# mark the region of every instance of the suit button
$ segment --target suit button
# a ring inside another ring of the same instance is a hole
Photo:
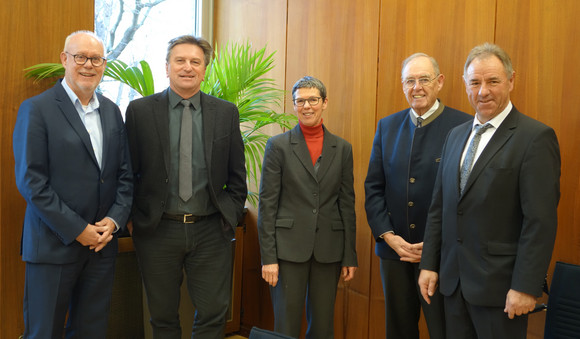
[[[414,202],[410,201],[409,203],[408,201],[408,206],[411,207],[415,206],[414,205]]]
[[[312,211],[313,214],[316,214],[317,212],[316,208],[315,210],[314,208]]]
[[[416,225],[414,224],[410,224],[410,226],[408,226],[412,229],[415,229],[416,227]]]
[[[416,179],[412,177],[409,179],[409,181],[411,184],[415,183]]]
[[[168,183],[168,178],[166,178],[165,181],[165,183]]]
[[[100,181],[101,184],[104,184],[104,179],[101,178]]]

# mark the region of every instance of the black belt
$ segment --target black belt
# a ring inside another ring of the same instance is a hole
[[[169,220],[176,221],[186,224],[192,224],[205,219],[210,216],[199,216],[191,214],[173,214],[163,213],[162,218],[163,219]]]

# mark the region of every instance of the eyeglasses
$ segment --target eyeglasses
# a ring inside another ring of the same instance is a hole
[[[97,67],[102,66],[106,60],[106,58],[102,57],[88,57],[84,55],[80,54],[74,54],[74,55],[68,52],[64,52],[69,55],[73,56],[74,60],[77,65],[85,65],[88,59],[89,61],[90,59],[92,66]]]
[[[421,86],[426,86],[430,84],[433,80],[437,79],[438,75],[437,75],[431,79],[427,77],[422,77],[418,79],[411,78],[403,80],[403,84],[404,88],[409,89],[415,87],[417,83]]]
[[[294,99],[293,101],[295,105],[299,107],[303,107],[304,106],[306,102],[308,102],[310,106],[314,106],[318,104],[322,98],[320,97],[309,97],[311,98],[303,99],[304,98]]]

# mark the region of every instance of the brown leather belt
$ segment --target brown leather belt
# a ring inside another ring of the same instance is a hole
[[[191,214],[173,214],[163,213],[162,218],[163,219],[169,220],[176,221],[186,224],[193,224],[199,221],[206,219],[208,216],[199,216]]]

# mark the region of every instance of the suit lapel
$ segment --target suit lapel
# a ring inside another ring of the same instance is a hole
[[[473,166],[472,170],[466,183],[464,194],[466,193],[493,157],[505,144],[512,136],[517,126],[517,116],[519,113],[514,107],[512,110],[501,124],[490,140]]]
[[[169,129],[169,111],[168,94],[169,88],[160,93],[155,99],[151,108],[151,113],[155,122],[155,128],[157,129],[159,141],[162,146],[164,163],[165,165],[166,173],[169,173],[170,169],[170,152]]]
[[[316,179],[314,168],[308,148],[301,130],[299,125],[296,125],[290,132],[290,141],[292,149],[294,153],[300,162],[312,177]]]
[[[204,149],[206,164],[208,170],[211,163],[212,148],[213,144],[214,134],[214,126],[216,122],[216,114],[217,116],[215,101],[214,102],[210,96],[202,92],[200,94],[200,100],[202,112],[202,125],[203,131]]]
[[[324,135],[322,155],[322,160],[320,166],[317,173],[317,177],[319,181],[322,179],[330,167],[336,154],[337,137],[331,133],[323,126],[324,130]]]
[[[469,121],[469,122],[465,124],[457,134],[456,140],[449,140],[452,150],[448,153],[450,158],[447,161],[454,166],[454,175],[451,177],[456,179],[452,183],[459,197],[460,191],[460,180],[461,162],[461,158],[462,154],[467,142],[473,126],[473,121]]]
[[[99,115],[101,123],[102,137],[102,147],[101,167],[101,171],[105,168],[107,160],[107,155],[109,154],[110,138],[111,137],[110,132],[114,130],[112,127],[113,123],[113,114],[105,114],[111,110],[114,111],[114,109],[110,109],[105,101],[101,95],[98,95],[99,103]]]
[[[88,153],[89,153],[95,164],[98,168],[98,163],[91,144],[90,137],[74,105],[67,94],[62,86],[59,81],[55,86],[56,94],[57,105],[65,117],[72,127],[75,132],[79,137],[82,141]]]

